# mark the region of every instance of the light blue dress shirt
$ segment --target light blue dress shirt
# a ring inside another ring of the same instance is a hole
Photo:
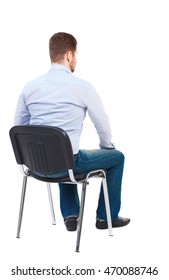
[[[100,148],[115,148],[111,142],[111,131],[108,118],[106,114],[99,96],[91,84],[79,78],[75,77],[72,73],[66,66],[59,64],[52,64],[51,68],[48,73],[28,83],[24,88],[19,97],[14,120],[14,125],[47,125],[59,127],[65,130],[68,134],[72,143],[73,153],[77,154],[79,150],[79,143],[84,119],[87,111],[91,120],[94,124],[100,139]]]

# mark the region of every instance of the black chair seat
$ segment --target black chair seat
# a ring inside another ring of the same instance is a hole
[[[41,181],[53,183],[72,183],[72,181],[71,181],[69,176],[59,178],[49,177],[46,173],[46,177],[44,174],[43,176],[37,175],[37,174],[30,170],[29,169],[28,174],[29,174],[36,179],[37,179]],[[87,177],[88,173],[79,173],[81,174],[74,175],[75,180],[78,182],[80,182],[86,179],[86,175]],[[90,178],[91,177],[103,177],[102,173],[99,171],[97,171],[93,173],[92,174],[92,175],[88,177]]]

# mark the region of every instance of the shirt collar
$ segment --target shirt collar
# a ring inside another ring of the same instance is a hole
[[[62,64],[58,64],[54,63],[56,64],[52,64],[50,70],[50,71],[55,70],[60,70],[65,71],[69,73],[71,73],[71,70],[69,68]]]

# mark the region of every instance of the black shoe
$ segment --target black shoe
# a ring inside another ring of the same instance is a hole
[[[116,219],[112,220],[112,228],[121,227],[125,226],[129,224],[130,220],[129,218],[125,218],[119,217]],[[107,229],[108,227],[107,221],[101,220],[96,220],[96,228],[99,229]]]
[[[70,217],[66,219],[65,218],[64,222],[67,230],[70,231],[76,231],[77,229],[78,217]]]

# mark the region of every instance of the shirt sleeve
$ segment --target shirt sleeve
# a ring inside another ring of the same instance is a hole
[[[86,96],[87,100],[86,102],[87,106],[87,110],[90,118],[94,125],[99,136],[100,142],[100,148],[112,149],[116,148],[115,147],[111,140],[112,138],[111,129],[109,121],[109,119],[106,113],[103,105],[99,95],[98,94],[95,89],[91,86],[91,87],[87,95]]]
[[[24,95],[22,92],[19,97],[18,102],[16,108],[14,119],[14,125],[29,125],[30,123],[30,115],[27,107],[24,100]]]

